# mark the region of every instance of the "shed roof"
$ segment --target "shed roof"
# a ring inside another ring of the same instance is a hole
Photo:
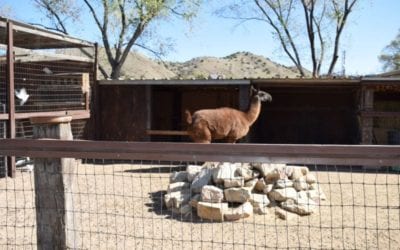
[[[168,79],[152,80],[148,79],[144,80],[99,80],[100,85],[172,85],[174,86],[201,85],[205,86],[210,85],[216,86],[231,85],[249,85],[254,84],[259,86],[276,87],[355,87],[365,85],[400,85],[400,77],[393,78],[381,77],[358,77],[356,78],[268,78],[246,79],[204,79],[182,80],[174,80]]]
[[[22,48],[31,49],[48,49],[71,48],[91,47],[95,45],[90,42],[79,39],[60,33],[51,31],[31,25],[14,20],[10,19],[0,16],[0,43],[5,44],[7,43],[7,23],[12,23],[13,29],[13,36],[14,46]]]

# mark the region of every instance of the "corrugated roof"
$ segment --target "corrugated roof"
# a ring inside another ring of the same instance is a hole
[[[13,34],[14,46],[22,48],[33,49],[48,49],[71,48],[91,47],[95,45],[90,42],[72,37],[61,33],[51,31],[31,25],[17,21],[5,18],[0,16],[0,43],[5,44],[7,43],[7,23],[12,23],[13,27]]]

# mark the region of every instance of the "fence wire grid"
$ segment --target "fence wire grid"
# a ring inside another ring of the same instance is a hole
[[[326,198],[315,203],[315,210],[309,215],[300,216],[295,213],[285,213],[287,219],[281,219],[276,213],[282,210],[282,203],[271,200],[263,214],[255,213],[248,217],[233,221],[227,220],[221,221],[199,218],[197,209],[192,207],[188,210],[167,208],[165,195],[175,187],[169,186],[179,174],[187,170],[188,166],[202,165],[206,162],[186,161],[135,160],[87,159],[76,159],[76,167],[63,172],[72,182],[72,188],[67,192],[72,198],[72,223],[66,230],[75,237],[74,248],[89,249],[258,249],[297,249],[301,248],[318,249],[400,249],[400,178],[397,166],[377,167],[366,167],[349,165],[305,164],[309,171],[315,178]],[[34,164],[34,171],[19,168],[16,178],[0,178],[0,247],[10,249],[37,249],[35,192],[49,192],[49,190],[35,190],[34,175],[53,170],[50,165],[40,169],[35,163],[29,162],[25,165]],[[236,202],[227,202],[230,210],[241,206]],[[190,200],[194,199],[193,186],[192,182],[190,195]],[[252,193],[264,194],[252,187]],[[49,199],[56,199],[59,194],[54,193]],[[253,177],[259,181],[263,176]],[[188,201],[182,201],[181,208]],[[179,181],[187,181],[186,176]],[[279,184],[275,180],[274,189]],[[219,183],[214,185],[224,189]],[[214,179],[207,183],[214,184]],[[212,168],[217,168],[214,162]],[[56,207],[53,212],[59,212]]]

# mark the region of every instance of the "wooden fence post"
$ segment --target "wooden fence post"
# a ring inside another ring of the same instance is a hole
[[[73,189],[73,179],[76,175],[77,161],[72,158],[52,158],[50,154],[48,158],[36,158],[34,170],[35,188],[35,195],[38,249],[74,249],[78,248],[79,242],[76,232],[77,228],[74,222]],[[33,130],[35,138],[47,138],[67,140],[73,140],[72,135],[70,122],[72,117],[42,117],[40,118],[31,118],[31,123],[34,125]]]

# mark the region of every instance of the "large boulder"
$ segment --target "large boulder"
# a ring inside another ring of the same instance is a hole
[[[184,190],[168,193],[165,195],[164,196],[164,202],[167,208],[175,208],[179,209],[182,206],[189,203],[190,197],[191,199],[191,194],[190,190],[186,189]]]
[[[235,179],[236,176],[239,176],[236,173],[238,166],[239,165],[235,164],[225,162],[217,167],[218,168],[214,168],[213,175],[213,180],[215,184],[224,184],[224,180],[230,180]]]
[[[299,199],[295,200],[289,199],[280,204],[282,208],[286,210],[291,212],[296,213],[302,216],[304,215],[308,215],[313,214],[317,207],[317,205],[313,200],[309,199]]]
[[[170,183],[181,182],[187,182],[188,180],[188,173],[185,171],[177,171],[179,172],[174,172],[170,174]]]
[[[251,190],[243,187],[241,188],[233,188],[225,189],[224,192],[224,196],[226,201],[230,202],[243,203],[247,201],[248,201],[251,196]]]
[[[235,177],[231,179],[224,179],[224,186],[225,188],[238,187],[243,187],[244,185],[244,178],[240,176],[241,177]]]
[[[194,165],[189,165],[186,167],[187,177],[188,182],[192,182],[195,178],[201,171],[203,167],[202,166]]]
[[[307,184],[305,176],[302,176],[298,178],[293,181],[293,187],[298,191],[308,190],[308,184]]]
[[[228,203],[216,203],[202,202],[198,202],[197,207],[197,214],[200,218],[215,221],[223,221],[224,219],[224,211],[228,211]]]
[[[253,209],[254,213],[261,214],[265,214],[268,212],[267,208],[270,203],[270,202],[267,195],[265,194],[260,194],[252,193],[250,198],[249,200],[253,207]]]
[[[184,189],[188,189],[190,188],[190,184],[186,182],[175,182],[170,184],[169,183],[168,189],[168,193],[179,191],[186,190]]]
[[[227,221],[233,221],[238,220],[242,218],[246,218],[251,216],[252,214],[253,216],[253,207],[250,202],[246,202],[244,203],[238,207],[234,208],[228,208],[228,209],[224,211],[224,219]]]
[[[204,185],[201,192],[201,200],[205,202],[217,203],[222,202],[222,201],[224,197],[223,190],[215,186],[209,185]]]
[[[210,184],[212,177],[213,170],[208,168],[203,168],[200,172],[194,179],[191,186],[191,189],[193,193],[200,193],[203,187],[204,186]]]
[[[297,193],[295,189],[291,187],[287,187],[289,188],[279,189],[275,189],[269,192],[268,195],[269,199],[272,200],[279,202],[285,201],[288,199],[297,199]]]

